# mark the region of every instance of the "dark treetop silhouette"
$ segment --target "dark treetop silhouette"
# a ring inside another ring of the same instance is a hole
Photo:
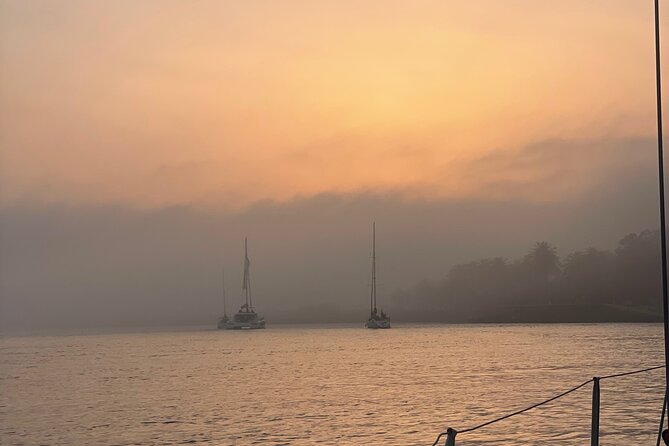
[[[612,251],[590,248],[570,253],[561,260],[554,246],[546,242],[537,242],[523,258],[513,261],[501,257],[484,259],[454,266],[443,280],[437,283],[424,282],[408,290],[396,293],[394,311],[398,318],[409,320],[464,322],[569,322],[592,321],[657,321],[661,319],[661,302],[656,298],[661,291],[659,277],[660,264],[659,247],[659,231],[646,231],[630,234],[620,240],[616,249]]]

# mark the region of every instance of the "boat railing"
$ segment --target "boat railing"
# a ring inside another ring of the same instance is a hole
[[[592,383],[592,410],[591,433],[591,446],[599,446],[599,436],[600,432],[599,428],[600,408],[600,381],[607,380],[632,375],[648,372],[666,367],[662,365],[632,371],[601,376],[594,377],[557,395],[527,407],[485,422],[472,427],[458,430],[454,428],[450,427],[445,431],[439,434],[432,446],[437,446],[444,437],[446,438],[445,442],[445,446],[455,446],[456,435],[472,432],[502,421],[511,418],[552,402],[568,395]],[[665,391],[664,401],[661,418],[658,431],[657,444],[659,446],[662,429],[664,424],[665,410],[667,406],[667,395]]]

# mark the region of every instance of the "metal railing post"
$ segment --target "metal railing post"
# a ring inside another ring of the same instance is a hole
[[[446,441],[445,446],[455,446],[455,438],[457,434],[456,430],[452,428],[448,428],[447,431],[447,437]]]
[[[600,384],[601,380],[623,377],[665,368],[667,367],[664,365],[660,366],[655,366],[642,369],[596,377],[589,379],[570,389],[550,398],[522,409],[466,429],[461,429],[459,432],[453,428],[449,428],[444,432],[439,433],[432,446],[437,446],[442,440],[444,436],[447,436],[445,446],[455,446],[455,438],[458,433],[462,434],[469,433],[527,412],[538,407],[543,406],[580,389],[586,386],[591,382],[593,383],[592,408],[591,446],[599,446],[600,428]],[[663,407],[663,414],[662,419],[664,419],[665,412],[669,412],[669,389],[667,387]],[[658,433],[658,446],[664,425],[661,421]]]
[[[600,410],[600,377],[594,377],[593,380],[592,408],[592,414],[591,437],[591,446],[599,446],[599,432]]]

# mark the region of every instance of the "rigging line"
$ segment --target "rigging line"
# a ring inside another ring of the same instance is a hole
[[[662,288],[665,355],[665,365],[667,366],[665,374],[665,387],[669,390],[669,289],[667,273],[667,246],[665,204],[664,165],[663,143],[662,112],[661,71],[660,38],[659,0],[654,0],[655,54],[657,125],[658,147],[658,161],[660,212],[661,257],[662,263]]]
[[[443,436],[446,435],[446,432],[443,432],[439,434],[435,441],[432,445],[433,446],[437,446]]]
[[[634,371],[615,374],[604,376],[599,377],[600,381],[601,380],[620,377],[637,374],[646,372],[663,368],[667,367],[664,365],[660,365],[662,366],[656,366]]]
[[[579,389],[592,382],[594,379],[590,379],[570,389],[548,399],[535,404],[528,407],[487,422],[481,424],[467,429],[459,430],[458,433],[462,434],[462,433],[474,431],[484,427],[498,422],[517,415],[521,414],[530,410],[549,403],[555,400],[565,396]]]
[[[512,417],[526,412],[532,409],[542,406],[569,394],[579,389],[592,382],[593,382],[594,378],[592,378],[572,388],[546,400],[540,402],[523,409],[497,418],[470,428],[458,431],[460,434],[477,430],[484,427]],[[665,368],[663,364],[662,366],[655,366],[642,369],[599,377],[600,380],[627,376],[655,370]],[[435,446],[444,435],[447,435],[447,432],[441,432],[438,436],[432,446]],[[665,393],[665,395],[669,395],[669,388]]]
[[[579,389],[592,382],[593,378],[584,382],[579,385],[548,399],[528,407],[495,419],[478,425],[467,429],[459,430],[458,434],[469,432],[471,432],[490,425],[523,413],[540,406],[544,405],[569,394]],[[441,432],[438,436],[432,446],[436,446],[441,438],[445,435],[447,435],[447,432]]]
[[[473,431],[498,422],[517,415],[521,414],[530,410],[541,406],[549,403],[553,401],[569,394],[583,387],[593,381],[593,379],[589,379],[591,380],[586,381],[581,384],[553,397],[543,401],[535,404],[526,408],[504,416],[498,418],[467,429],[460,430],[459,433],[463,433]]]

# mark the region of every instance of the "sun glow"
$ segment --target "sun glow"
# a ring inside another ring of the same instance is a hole
[[[653,100],[652,81],[652,71],[625,68],[653,64],[652,47],[642,23],[652,15],[650,8],[629,4],[567,2],[540,6],[528,1],[498,2],[382,2],[317,4],[313,2],[199,2],[195,5],[166,1],[96,3],[72,1],[60,3],[53,16],[35,15],[35,4],[13,1],[2,3],[1,133],[3,174],[2,202],[122,202],[142,206],[182,203],[240,206],[262,199],[282,200],[328,192],[353,192],[361,190],[407,190],[428,196],[455,197],[486,195],[461,167],[498,151],[512,152],[537,141],[558,138],[628,137],[653,132]]]

